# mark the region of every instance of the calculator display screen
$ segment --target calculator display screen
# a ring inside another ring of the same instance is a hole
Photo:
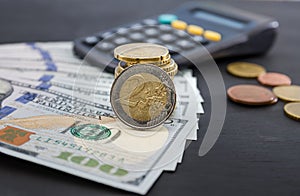
[[[242,21],[230,18],[225,17],[220,15],[215,15],[217,14],[207,12],[203,10],[197,9],[193,9],[192,12],[194,16],[194,17],[211,22],[217,23],[219,24],[228,26],[233,28],[240,29],[244,28],[246,25],[246,23]]]

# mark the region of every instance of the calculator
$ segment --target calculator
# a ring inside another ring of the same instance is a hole
[[[113,54],[114,48],[120,45],[131,43],[143,42],[159,44],[168,47],[173,58],[180,68],[190,65],[190,61],[186,57],[192,58],[210,54],[215,59],[220,58],[247,55],[265,54],[270,48],[275,40],[279,23],[273,18],[238,9],[233,7],[214,2],[191,2],[178,7],[175,11],[171,11],[167,13],[137,21],[132,23],[111,29],[107,31],[102,31],[89,36],[80,38],[74,41],[74,53],[79,57],[86,60],[90,64],[104,68],[107,71],[113,73],[118,61],[114,58]],[[203,52],[204,49],[210,53]]]

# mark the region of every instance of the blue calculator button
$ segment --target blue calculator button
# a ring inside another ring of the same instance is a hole
[[[143,24],[148,25],[156,25],[157,23],[157,21],[153,19],[145,19],[144,21],[143,19]]]
[[[171,22],[178,19],[179,18],[175,15],[171,14],[163,14],[159,16],[158,19],[159,23],[164,24],[171,24]]]

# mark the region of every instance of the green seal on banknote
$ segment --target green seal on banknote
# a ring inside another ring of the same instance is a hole
[[[91,124],[81,124],[83,125],[78,125],[71,128],[70,131],[72,135],[81,139],[92,140],[96,140],[94,141],[101,140],[105,139],[109,137],[110,137],[111,133],[110,129],[106,127],[101,125]]]

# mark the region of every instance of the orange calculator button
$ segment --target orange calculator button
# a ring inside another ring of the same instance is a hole
[[[189,25],[187,28],[187,32],[193,35],[202,35],[204,31],[205,30],[201,27],[196,25]]]
[[[217,32],[208,30],[207,29],[204,33],[204,37],[208,40],[216,42],[220,41],[222,38],[221,34]]]
[[[171,26],[176,29],[183,30],[185,30],[187,27],[187,23],[183,21],[179,20],[175,20],[171,22]]]

